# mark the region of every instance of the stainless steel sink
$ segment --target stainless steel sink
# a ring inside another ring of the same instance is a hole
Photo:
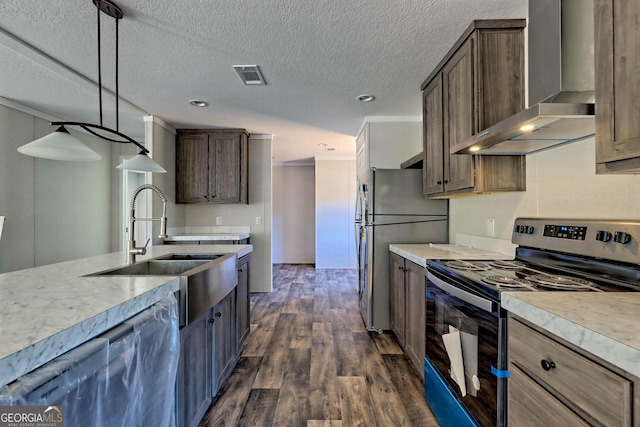
[[[221,301],[237,284],[236,254],[170,254],[120,267],[91,274],[87,276],[178,276],[180,280],[180,325],[184,326],[204,315],[210,309]]]
[[[105,271],[93,274],[91,276],[100,276],[105,275],[109,276],[116,275],[132,276],[149,275],[156,276],[160,275],[165,276],[177,276],[209,262],[206,260],[177,260],[153,259],[151,260],[138,262],[134,264]]]

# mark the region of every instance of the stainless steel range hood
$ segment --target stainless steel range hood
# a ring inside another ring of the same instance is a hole
[[[529,0],[528,46],[528,98],[530,107],[492,126],[451,148],[451,154],[471,154],[494,155],[528,154],[558,145],[591,137],[595,134],[594,99],[594,27],[593,0]]]

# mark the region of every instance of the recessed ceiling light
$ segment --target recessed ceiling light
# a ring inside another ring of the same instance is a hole
[[[469,151],[474,152],[476,152],[480,150],[480,147],[478,146],[471,146],[469,149]]]
[[[363,94],[356,97],[356,100],[363,102],[371,102],[375,100],[376,99],[374,95],[367,94]]]
[[[200,100],[190,100],[189,102],[192,106],[201,107],[206,107],[210,104],[208,102]]]
[[[531,124],[527,124],[520,127],[520,130],[524,132],[533,131],[531,130],[535,129],[535,125]]]

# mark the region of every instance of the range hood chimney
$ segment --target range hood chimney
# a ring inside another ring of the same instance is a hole
[[[584,139],[595,135],[594,98],[594,27],[593,0],[529,0],[528,45],[528,108],[488,128],[451,148],[451,154],[507,155],[532,153],[558,145]]]

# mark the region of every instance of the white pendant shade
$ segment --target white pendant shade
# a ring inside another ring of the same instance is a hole
[[[100,124],[70,121],[51,122],[50,125],[61,125],[58,129],[54,132],[18,148],[18,152],[26,155],[48,159],[71,161],[96,161],[101,159],[100,155],[71,135],[64,126],[78,126],[94,136],[113,143],[133,143],[141,150],[139,154],[117,166],[117,168],[141,172],[167,173],[165,169],[146,155],[149,151],[133,139],[119,132],[117,124],[118,120],[118,20],[123,18],[122,10],[110,0],[92,0],[98,11],[97,16],[98,29],[97,33],[98,45],[98,69],[99,79],[98,90],[100,98]],[[103,126],[102,117],[102,99],[101,66],[100,62],[101,54],[100,16],[102,12],[115,20],[115,70],[116,130]],[[116,135],[120,139],[113,139]],[[108,137],[103,134],[108,133]]]
[[[161,166],[156,162],[145,154],[141,153],[125,161],[116,167],[119,169],[129,170],[137,172],[145,172],[166,173],[167,171]]]
[[[17,149],[21,154],[47,159],[67,161],[97,161],[101,159],[100,155],[84,144],[73,136],[62,126],[54,132],[22,146]]]

